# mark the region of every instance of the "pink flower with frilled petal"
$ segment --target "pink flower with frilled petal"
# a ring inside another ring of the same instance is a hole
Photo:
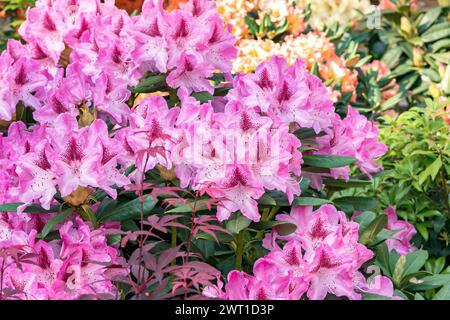
[[[202,91],[206,91],[212,94],[214,90],[212,86],[207,78],[212,77],[212,67],[208,64],[199,61],[192,55],[188,55],[182,54],[179,59],[179,61],[176,69],[169,74],[166,80],[168,85],[173,88],[184,87],[190,92],[194,91],[198,92]]]
[[[386,228],[389,230],[399,230],[394,234],[393,239],[385,240],[389,250],[396,250],[398,254],[402,255],[406,255],[411,252],[412,252],[418,249],[410,244],[411,238],[417,233],[413,225],[406,221],[398,220],[395,208],[390,205],[385,211],[388,217],[388,223]]]

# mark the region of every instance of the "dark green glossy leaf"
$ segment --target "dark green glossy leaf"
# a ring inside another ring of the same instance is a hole
[[[39,238],[45,238],[54,227],[60,223],[64,222],[70,215],[74,210],[73,208],[70,208],[63,211],[59,214],[51,219],[52,220],[48,221],[42,230],[43,231],[36,236]]]
[[[123,203],[118,204],[113,208],[109,211],[105,210],[102,214],[98,216],[98,222],[116,221],[120,221],[132,219],[139,219],[141,215],[141,211],[139,198]],[[156,204],[152,197],[147,196],[143,203],[143,212],[144,216],[148,216]]]
[[[367,227],[362,233],[359,239],[359,242],[366,245],[371,244],[375,239],[375,238],[378,234],[387,224],[388,220],[386,215],[382,214],[375,218]]]
[[[59,206],[51,206],[49,210],[47,210],[41,207],[42,206],[34,205],[33,204],[28,206],[23,210],[23,212],[30,213],[37,213],[35,214],[42,213],[42,214],[49,213],[57,212],[61,209],[60,208]],[[0,204],[0,212],[17,212],[17,208],[22,205],[24,204],[22,203],[11,203],[7,204]]]
[[[348,196],[339,198],[333,200],[333,202],[345,211],[347,212],[358,211],[368,211],[376,208],[377,206],[377,201],[373,198],[369,197],[355,196]]]
[[[332,168],[348,166],[356,161],[356,158],[347,156],[322,155],[314,155],[306,154],[308,155],[303,155],[304,165],[307,166],[323,168]]]

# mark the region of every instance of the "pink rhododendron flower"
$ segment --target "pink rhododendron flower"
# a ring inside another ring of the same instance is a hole
[[[385,240],[389,250],[396,250],[399,255],[405,255],[418,249],[410,244],[411,238],[417,233],[413,225],[406,221],[398,220],[395,208],[390,205],[385,211],[388,217],[388,223],[386,228],[389,230],[399,230],[394,234],[393,239]]]
[[[179,63],[176,69],[169,74],[167,78],[167,82],[170,86],[175,88],[182,87],[186,88],[190,92],[195,91],[199,92],[202,91],[206,91],[212,94],[214,89],[213,88],[207,79],[207,78],[212,76],[212,68],[207,64],[198,62],[195,56],[182,54],[179,58]]]

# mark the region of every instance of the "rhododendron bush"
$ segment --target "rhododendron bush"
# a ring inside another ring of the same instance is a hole
[[[344,189],[365,187],[384,167],[377,161],[389,148],[379,140],[377,126],[349,105],[338,113],[323,80],[308,71],[313,58],[289,60],[275,54],[256,66],[254,72],[236,74],[231,70],[238,53],[231,26],[223,22],[213,1],[192,0],[169,12],[160,0],[146,0],[138,14],[131,16],[111,1],[85,0],[41,0],[29,9],[19,31],[22,41],[10,40],[0,57],[0,118],[3,132],[0,141],[0,299],[322,299],[334,297],[345,299],[408,299],[423,288],[410,288],[428,282],[410,281],[427,260],[427,253],[410,243],[416,231],[410,223],[398,219],[394,207],[379,204],[369,196],[336,195]],[[449,277],[434,278],[438,288]]]

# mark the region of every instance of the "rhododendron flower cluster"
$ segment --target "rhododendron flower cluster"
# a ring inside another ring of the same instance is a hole
[[[131,97],[127,86],[135,86],[146,72],[169,72],[167,83],[175,88],[183,86],[188,89],[211,91],[212,87],[206,79],[211,76],[213,69],[228,73],[231,69],[231,59],[235,56],[234,37],[225,30],[212,2],[200,0],[184,5],[182,10],[168,12],[163,9],[161,1],[146,1],[140,15],[129,17],[126,12],[115,7],[110,0],[104,3],[94,0],[69,2],[71,1],[39,1],[35,7],[28,10],[27,19],[21,26],[19,32],[27,44],[23,45],[17,41],[9,41],[7,50],[0,57],[1,82],[0,119],[10,121],[14,116],[16,104],[20,101],[26,106],[36,110],[35,120],[49,122],[56,119],[57,115],[68,112],[77,116],[81,107],[94,108],[103,115],[107,115],[116,123],[125,124],[130,111],[125,102]]]
[[[351,70],[345,65],[345,61],[335,53],[334,45],[320,32],[310,32],[305,34],[301,34],[297,36],[287,36],[282,43],[276,43],[271,40],[259,40],[244,39],[238,42],[238,58],[234,61],[233,70],[237,72],[250,72],[254,71],[257,65],[275,55],[279,55],[285,57],[289,64],[293,64],[299,59],[305,61],[308,70],[312,70],[314,64],[317,64],[318,71],[322,79],[326,82],[330,82],[330,97],[334,100],[339,97],[341,93],[332,89],[335,84],[340,83],[342,92],[355,92],[357,83],[357,71]]]
[[[57,190],[63,198],[68,196],[80,187],[101,188],[107,192],[111,197],[115,198],[117,193],[111,186],[125,186],[130,180],[117,170],[117,156],[122,153],[122,149],[109,138],[108,131],[105,123],[99,119],[93,122],[91,126],[79,129],[76,118],[65,112],[54,121],[54,126],[50,127],[36,125],[27,130],[22,122],[15,122],[9,129],[8,136],[2,140],[3,149],[2,162],[5,167],[6,172],[10,172],[9,178],[5,176],[5,186],[4,201],[25,203],[19,209],[19,211],[34,202],[39,201],[43,208],[49,209]]]
[[[336,296],[344,296],[350,299],[361,299],[362,292],[384,295],[392,298],[393,292],[392,282],[387,277],[377,276],[368,282],[359,271],[362,265],[373,257],[373,253],[364,246],[358,242],[358,231],[359,225],[355,222],[347,220],[344,212],[338,211],[332,205],[324,205],[315,211],[309,206],[294,206],[289,214],[279,214],[276,220],[292,222],[297,228],[294,233],[288,236],[280,236],[275,232],[267,235],[264,241],[265,247],[270,250],[268,254],[254,263],[253,276],[236,270],[229,273],[225,291],[222,291],[223,284],[218,281],[218,287],[209,287],[205,288],[204,294],[211,297],[217,297],[225,299],[264,300],[276,299],[291,300],[298,300],[305,294],[310,299],[324,299],[327,294],[332,294]],[[276,239],[288,240],[282,247],[277,244]]]
[[[78,218],[66,222],[58,228],[61,239],[48,242],[36,239],[37,232],[41,231],[48,217],[40,218],[40,215],[26,215],[20,218],[14,213],[1,213],[0,218],[0,251],[16,249],[15,253],[8,256],[0,255],[0,263],[7,268],[2,271],[4,275],[3,282],[3,288],[9,288],[11,298],[28,300],[43,299],[76,299],[82,296],[102,294],[108,294],[112,297],[118,294],[117,288],[113,285],[112,281],[119,276],[126,275],[128,271],[123,266],[123,258],[119,257],[117,248],[107,245],[107,240],[102,229],[92,230],[90,226]],[[16,263],[14,259],[18,255],[28,255],[27,260]]]
[[[347,115],[343,120],[336,116],[333,120],[333,125],[331,129],[325,129],[326,135],[315,138],[319,145],[318,149],[312,152],[319,154],[329,154],[345,156],[351,156],[357,158],[356,165],[359,165],[360,170],[369,176],[379,171],[383,168],[373,160],[383,155],[387,150],[387,146],[378,140],[378,128],[355,110],[349,106]],[[349,179],[349,167],[345,166],[338,168],[331,168],[330,175],[335,179],[340,178]],[[320,189],[321,183],[321,175],[313,174],[308,174],[312,179],[312,184]]]

